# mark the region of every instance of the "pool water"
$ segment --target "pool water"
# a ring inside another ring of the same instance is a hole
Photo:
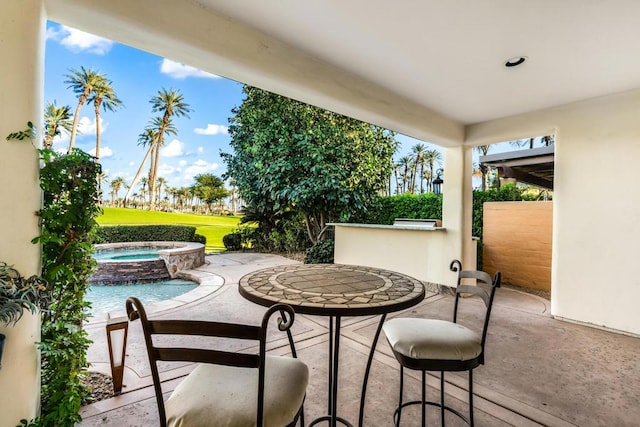
[[[94,259],[101,261],[121,261],[142,260],[159,259],[158,250],[167,249],[170,247],[147,247],[137,248],[133,247],[131,248],[113,249],[97,251],[93,255]]]
[[[124,285],[90,285],[84,299],[92,303],[92,307],[90,310],[90,315],[115,311],[125,311],[125,300],[130,296],[135,296],[144,304],[170,299],[194,289],[199,285],[195,282],[177,279],[174,279],[166,281],[147,283]]]

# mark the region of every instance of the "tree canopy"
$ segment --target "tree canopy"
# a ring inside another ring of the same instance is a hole
[[[397,146],[394,133],[372,125],[246,85],[243,90],[246,96],[241,105],[233,110],[229,129],[232,153],[221,153],[228,169],[225,177],[234,179],[248,209],[265,217],[277,215],[288,210],[298,210],[304,214],[310,241],[315,242],[327,222],[348,218],[366,208],[367,203],[385,187],[393,167],[392,158]]]
[[[229,195],[224,186],[224,182],[218,177],[212,174],[199,174],[194,177],[195,182],[194,189],[195,195],[206,204],[209,211],[211,213],[213,204],[222,200]]]

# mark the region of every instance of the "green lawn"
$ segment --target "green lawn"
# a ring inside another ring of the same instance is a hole
[[[122,208],[113,208],[105,207],[103,215],[99,216],[97,220],[100,225],[120,225],[143,224],[147,225],[162,224],[188,225],[196,227],[196,232],[206,237],[206,252],[220,252],[225,250],[222,240],[223,236],[232,232],[238,225],[240,217],[236,216],[218,216],[202,215],[178,213],[154,212],[136,209]]]

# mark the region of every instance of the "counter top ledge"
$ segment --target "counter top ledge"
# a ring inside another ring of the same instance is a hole
[[[347,223],[327,223],[327,225],[332,226],[339,226],[361,228],[387,229],[390,230],[401,230],[424,231],[446,231],[446,227],[427,227],[419,225],[396,225],[374,224]]]

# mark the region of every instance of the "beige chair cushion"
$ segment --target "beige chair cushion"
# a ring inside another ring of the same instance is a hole
[[[231,367],[208,364],[200,364],[179,384],[165,404],[168,427],[194,427],[207,426],[244,427],[256,425],[258,378],[258,369]],[[306,365],[297,359],[287,357],[267,356],[265,372],[264,426],[284,426],[292,422],[303,401],[308,380],[308,370]]]
[[[473,359],[481,354],[481,337],[464,326],[447,321],[432,319],[410,318],[396,318],[385,322],[383,329],[388,341],[394,352],[415,359],[448,360],[457,360],[461,361]]]

